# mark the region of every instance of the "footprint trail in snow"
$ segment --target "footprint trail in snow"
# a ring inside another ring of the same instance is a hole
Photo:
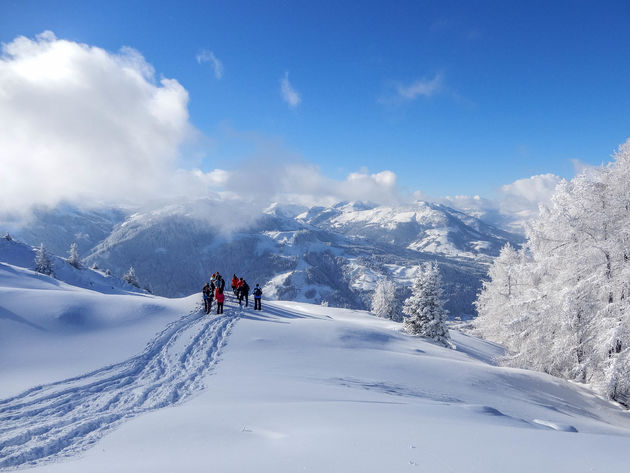
[[[80,376],[33,388],[19,395],[0,401],[0,468],[20,467],[75,454],[91,446],[108,431],[122,422],[139,414],[178,403],[203,388],[203,379],[217,364],[220,353],[237,318],[236,311],[227,310],[222,316],[208,316],[198,309],[170,324],[149,342],[143,353],[126,360]]]

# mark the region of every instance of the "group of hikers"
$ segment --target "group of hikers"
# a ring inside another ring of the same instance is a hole
[[[225,287],[225,280],[218,272],[211,274],[210,282],[206,282],[202,290],[205,309],[205,313],[209,314],[212,308],[213,301],[216,300],[217,304],[217,314],[222,314],[225,297],[224,291]],[[250,287],[242,277],[238,277],[234,273],[231,283],[232,290],[238,301],[240,307],[242,307],[243,299],[245,303],[245,307],[248,307],[248,302]],[[262,289],[261,289],[258,283],[252,292],[254,299],[254,310],[261,310]]]

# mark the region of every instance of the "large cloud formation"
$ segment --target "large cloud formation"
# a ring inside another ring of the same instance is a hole
[[[54,206],[62,202],[89,206],[146,205],[156,200],[163,202],[181,197],[192,198],[206,197],[255,202],[258,211],[274,200],[285,200],[304,204],[329,203],[344,199],[367,199],[374,195],[390,202],[398,194],[395,175],[389,171],[373,174],[363,171],[349,175],[346,181],[338,181],[324,177],[317,167],[282,149],[256,145],[256,176],[251,171],[251,162],[245,162],[233,169],[217,169],[208,173],[185,167],[186,156],[180,156],[181,146],[198,133],[189,121],[187,92],[175,79],[157,78],[154,69],[137,51],[126,47],[115,53],[96,47],[58,38],[51,32],[45,32],[34,38],[19,37],[3,46],[0,62],[0,214],[4,218],[24,215],[35,206]]]
[[[3,46],[0,61],[0,195],[0,212],[15,212],[37,204],[54,205],[62,201],[100,202],[105,204],[143,200],[168,188],[178,155],[178,148],[192,131],[188,118],[188,93],[176,80],[163,78],[157,81],[153,69],[136,50],[125,48],[115,54],[99,48],[56,38],[52,32],[45,32],[33,39],[19,37]]]
[[[153,67],[135,50],[126,47],[115,53],[96,47],[58,38],[50,31],[33,38],[19,37],[2,46],[0,61],[0,223],[20,220],[35,206],[53,207],[62,202],[88,207],[121,206],[140,207],[179,200],[208,197],[222,201],[221,210],[225,220],[246,224],[272,202],[306,205],[329,205],[342,200],[361,200],[390,205],[411,200],[420,195],[401,192],[395,174],[388,170],[372,173],[365,169],[338,180],[324,176],[319,169],[275,142],[255,139],[251,158],[225,169],[203,172],[186,164],[188,157],[181,151],[191,138],[201,136],[189,121],[188,93],[175,79],[157,78]],[[542,200],[547,200],[556,183],[556,176],[544,175],[516,182],[503,188],[499,202],[462,198],[449,199],[448,204],[484,215],[523,212],[531,214]],[[228,156],[217,156],[223,162],[235,162]],[[239,219],[231,218],[232,213],[240,215]]]

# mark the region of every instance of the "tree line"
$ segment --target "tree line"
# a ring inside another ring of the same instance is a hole
[[[537,370],[567,379],[589,384],[612,400],[630,407],[630,140],[619,148],[610,164],[586,171],[572,180],[560,182],[549,206],[541,208],[539,215],[528,230],[526,243],[519,250],[507,244],[492,264],[476,303],[478,314],[475,323],[478,333],[505,346],[509,351],[501,360],[506,365]]]

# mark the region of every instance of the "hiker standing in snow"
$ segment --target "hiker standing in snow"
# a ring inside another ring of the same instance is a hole
[[[250,288],[246,282],[243,278],[240,278],[239,283],[238,289],[239,299],[239,307],[240,305],[241,307],[243,298],[245,299],[245,307],[248,307],[248,297]]]
[[[239,278],[234,274],[232,279],[231,284],[232,289],[235,296],[238,296],[238,288]]]
[[[222,289],[218,288],[217,287],[215,296],[217,303],[217,314],[223,314],[223,308],[225,297]]]
[[[215,286],[223,292],[224,290],[225,285],[225,281],[218,271],[216,274],[216,279]]]
[[[216,288],[215,284],[216,278],[215,274],[213,273],[210,279],[210,287],[209,306],[210,311],[212,307],[212,301],[213,303]]]
[[[254,310],[262,310],[261,307],[262,290],[259,286],[259,284],[256,284],[256,286],[253,291],[254,301]]]
[[[211,305],[211,291],[210,286],[208,282],[206,282],[202,289],[204,304],[204,309],[206,314],[209,314]]]

